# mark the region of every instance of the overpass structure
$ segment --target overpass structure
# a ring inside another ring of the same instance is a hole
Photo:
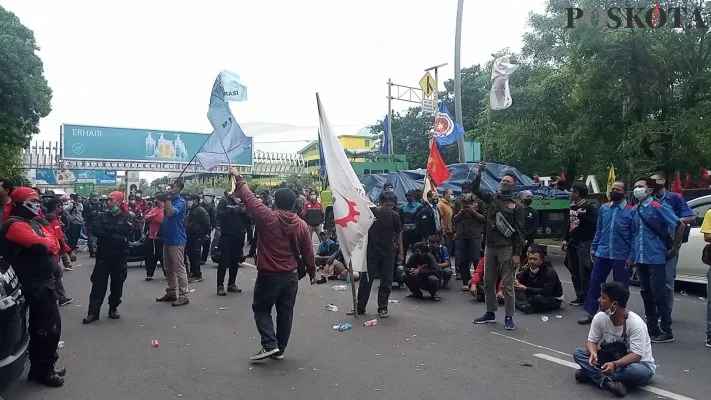
[[[65,160],[61,141],[33,141],[29,147],[22,152],[23,168],[27,170],[38,169],[69,170],[96,170],[137,171],[179,173],[187,166],[186,172],[193,174],[208,173],[227,173],[228,165],[221,165],[210,171],[206,170],[197,162],[169,162],[126,160],[105,160],[89,159],[83,160],[75,158]],[[245,175],[272,177],[280,177],[295,173],[306,173],[306,163],[302,155],[294,153],[288,153],[266,152],[258,150],[252,152],[252,165],[241,165],[235,166]]]

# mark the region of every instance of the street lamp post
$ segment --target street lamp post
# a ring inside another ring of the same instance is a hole
[[[458,0],[455,35],[454,81],[455,103],[455,117],[458,123],[463,126],[462,115],[461,92],[461,69],[460,65],[461,45],[461,36],[462,22],[463,6],[464,0]],[[459,163],[466,163],[466,158],[464,137],[459,137],[457,141],[459,157]]]

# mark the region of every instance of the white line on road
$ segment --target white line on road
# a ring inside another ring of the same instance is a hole
[[[566,356],[571,357],[572,357],[572,355],[557,350],[542,346],[534,344],[530,342],[513,337],[505,335],[500,333],[494,332],[490,332],[491,334],[507,338],[508,339],[523,343],[528,345],[534,347],[549,351]]]
[[[676,400],[695,400],[689,397],[678,394],[661,389],[651,386],[643,386],[639,389],[652,393],[671,399]],[[557,358],[546,354],[542,354],[538,353],[533,356],[549,361],[574,369],[581,369],[578,365],[570,361]]]
[[[706,305],[707,304],[706,300],[699,300],[691,299],[683,295],[679,294],[675,294],[675,301],[681,301],[696,304]],[[633,294],[640,295],[640,294],[639,290],[631,290],[631,287],[630,289],[630,293]],[[561,283],[569,284],[573,284],[572,283],[571,281],[561,280]]]

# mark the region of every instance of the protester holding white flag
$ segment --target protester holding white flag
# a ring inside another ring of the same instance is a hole
[[[507,55],[498,58],[494,61],[491,78],[492,86],[490,94],[490,106],[492,110],[500,110],[508,108],[512,105],[512,100],[508,80],[510,75],[518,69],[519,65],[511,63],[509,55]]]

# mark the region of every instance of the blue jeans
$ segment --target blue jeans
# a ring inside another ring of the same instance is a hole
[[[627,284],[629,275],[626,269],[624,260],[614,260],[605,258],[597,257],[594,263],[590,279],[588,291],[583,309],[588,315],[594,316],[598,310],[598,300],[600,296],[601,286],[605,282],[611,270],[613,274],[614,281]]]
[[[586,348],[576,348],[573,354],[573,360],[577,363],[588,378],[596,385],[601,388],[604,381],[609,379],[615,382],[620,382],[629,387],[644,386],[652,379],[654,373],[650,367],[643,363],[634,363],[617,370],[608,376],[604,375],[600,368],[589,365],[590,354]]]
[[[672,322],[671,311],[668,300],[669,292],[667,284],[667,276],[664,264],[655,265],[651,264],[637,264],[640,287],[640,294],[643,300],[649,335],[652,336],[659,334],[660,326],[662,331],[672,334],[671,326]],[[661,323],[657,322],[661,319]]]
[[[677,256],[667,261],[665,268],[666,272],[666,285],[668,293],[667,303],[671,313],[673,311],[675,288],[675,281],[679,257]]]

